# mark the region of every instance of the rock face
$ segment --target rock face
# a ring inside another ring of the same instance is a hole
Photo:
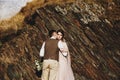
[[[114,14],[113,12],[113,16],[109,17],[112,13],[109,15],[105,15],[109,13],[107,13],[106,4],[108,2],[104,2],[104,5],[99,6],[99,4],[89,2],[89,0],[88,0],[89,4],[81,0],[79,0],[74,3],[59,5],[51,5],[40,8],[36,10],[34,14],[29,16],[25,18],[26,27],[25,27],[14,34],[12,34],[1,39],[2,45],[0,48],[0,79],[3,80],[40,80],[40,79],[35,73],[35,66],[34,62],[36,59],[39,60],[39,51],[41,47],[43,41],[47,39],[48,37],[48,31],[52,29],[63,29],[65,32],[65,38],[68,44],[69,49],[71,54],[72,62],[72,68],[74,73],[75,79],[76,80],[119,80],[120,78],[120,26],[119,28],[120,22],[120,16]],[[120,6],[118,4],[114,2],[116,5],[116,7]],[[115,8],[115,9],[119,11],[118,8]],[[84,4],[84,6],[81,5]],[[110,8],[109,11],[111,11]],[[100,3],[102,2],[97,2]],[[119,17],[114,17],[117,16]]]

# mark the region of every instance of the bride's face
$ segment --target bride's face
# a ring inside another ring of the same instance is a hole
[[[61,40],[62,38],[63,37],[61,32],[58,32],[58,40]]]

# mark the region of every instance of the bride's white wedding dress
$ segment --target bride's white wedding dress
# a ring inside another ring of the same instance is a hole
[[[73,72],[71,66],[71,62],[70,55],[66,42],[62,42],[63,48],[64,51],[67,51],[65,52],[59,52],[59,69],[58,73],[57,78],[56,80],[74,80],[74,77]]]

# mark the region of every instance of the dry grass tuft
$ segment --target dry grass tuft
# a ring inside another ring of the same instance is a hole
[[[0,32],[3,32],[7,30],[12,29],[17,30],[22,27],[22,24],[25,16],[21,14],[17,14],[17,15],[8,20],[4,20],[0,22]]]

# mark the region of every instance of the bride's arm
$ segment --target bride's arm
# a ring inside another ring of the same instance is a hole
[[[68,49],[67,48],[65,42],[59,41],[58,46],[62,55],[65,57],[67,57],[68,53]]]

